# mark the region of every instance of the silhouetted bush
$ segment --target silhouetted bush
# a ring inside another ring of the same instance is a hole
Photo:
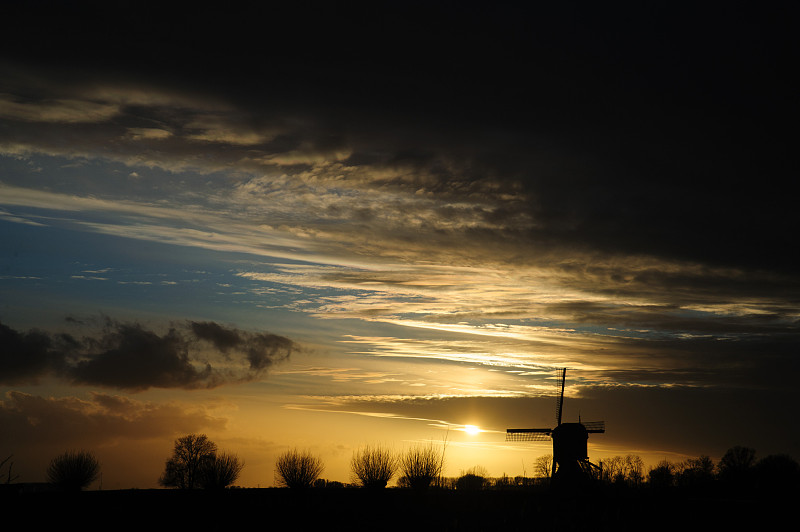
[[[67,491],[79,491],[86,488],[93,482],[99,478],[100,470],[100,465],[98,461],[91,453],[84,451],[68,451],[52,460],[47,469],[46,475],[48,482],[60,489]]]
[[[222,453],[203,461],[200,471],[199,482],[202,488],[207,489],[223,489],[232,485],[238,478],[244,466],[237,456],[233,454]]]
[[[440,452],[431,444],[426,446],[418,445],[411,448],[401,455],[400,460],[400,469],[402,475],[400,484],[416,490],[425,490],[429,488],[434,481],[439,477],[444,466],[444,449]]]
[[[366,488],[376,489],[377,488],[384,488],[396,473],[398,466],[398,461],[394,453],[387,449],[380,446],[367,446],[355,452],[351,460],[351,470],[355,482]]]
[[[311,487],[319,477],[324,469],[324,467],[320,459],[314,456],[308,451],[301,452],[296,449],[292,449],[284,453],[277,458],[275,466],[275,476],[276,484],[280,487],[298,488],[302,489]]]
[[[164,473],[159,479],[159,484],[166,487],[173,487],[181,489],[193,489],[201,487],[202,469],[207,466],[209,462],[214,460],[218,447],[205,435],[188,434],[189,435],[176,439],[174,443],[173,455],[167,460]]]

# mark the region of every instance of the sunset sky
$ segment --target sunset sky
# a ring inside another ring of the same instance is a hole
[[[672,3],[590,4],[411,2],[343,4],[198,4],[184,10],[140,2],[82,3],[23,2],[4,7],[0,40],[0,460],[11,454],[21,482],[40,482],[50,458],[68,449],[90,449],[103,464],[102,489],[155,487],[176,436],[204,433],[246,463],[239,486],[272,486],[275,456],[292,447],[307,448],[324,459],[324,478],[349,482],[349,457],[361,445],[380,443],[400,451],[418,442],[446,443],[447,476],[480,464],[493,476],[532,474],[536,457],[551,452],[550,443],[504,442],[508,427],[551,427],[555,421],[556,368],[568,367],[564,420],[605,420],[607,431],[589,438],[590,459],[637,453],[648,463],[708,455],[716,460],[734,444],[800,458],[798,411],[800,275],[794,256],[798,233],[797,194],[786,184],[797,177],[797,84],[790,81],[798,60],[794,12],[743,2],[706,10]]]

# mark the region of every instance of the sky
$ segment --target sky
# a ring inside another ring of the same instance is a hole
[[[589,437],[590,460],[637,453],[649,464],[707,455],[716,460],[732,445],[752,446],[760,457],[781,452],[800,459],[797,407],[800,277],[792,252],[798,232],[797,197],[786,186],[796,175],[797,86],[790,75],[797,60],[796,17],[789,5],[737,2],[710,8],[673,2],[520,4],[409,1],[373,3],[226,3],[223,7],[139,2],[14,3],[0,25],[0,459],[10,455],[20,482],[41,482],[50,459],[70,448],[92,451],[102,463],[101,489],[155,488],[176,437],[201,432],[245,462],[239,486],[274,486],[274,458],[291,448],[309,449],[324,460],[324,478],[348,483],[350,456],[363,445],[382,444],[399,452],[420,443],[444,448],[447,476],[481,465],[491,476],[533,474],[536,457],[552,452],[549,442],[505,442],[506,428],[555,426],[557,368],[568,367],[563,420],[605,421],[606,432]]]

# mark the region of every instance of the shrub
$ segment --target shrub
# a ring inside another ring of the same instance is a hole
[[[302,489],[311,487],[318,478],[324,469],[322,462],[318,457],[314,456],[308,451],[301,452],[296,449],[292,449],[284,453],[277,458],[275,466],[275,471],[276,483],[279,487],[300,488]]]
[[[351,470],[355,482],[366,488],[374,489],[379,488],[385,488],[396,472],[398,465],[397,459],[393,453],[389,450],[380,446],[367,446],[355,452],[351,460]]]
[[[50,461],[46,474],[48,482],[65,491],[79,491],[86,488],[93,482],[99,478],[100,470],[100,465],[96,458],[90,453],[85,451],[68,451]]]
[[[401,484],[416,490],[426,490],[440,475],[443,469],[444,463],[444,449],[441,453],[431,444],[426,446],[418,445],[411,448],[400,457],[400,469],[403,475]]]

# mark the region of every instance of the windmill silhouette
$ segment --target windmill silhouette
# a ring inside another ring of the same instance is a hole
[[[562,423],[562,417],[566,368],[559,369],[561,380],[561,388],[560,395],[557,405],[556,424],[555,428],[537,428],[507,429],[506,441],[545,441],[552,438],[553,444],[553,456],[552,475],[553,483],[562,485],[575,484],[591,479],[599,468],[589,461],[587,453],[588,433],[605,433],[605,421],[589,422],[583,422],[579,419],[577,423]]]

